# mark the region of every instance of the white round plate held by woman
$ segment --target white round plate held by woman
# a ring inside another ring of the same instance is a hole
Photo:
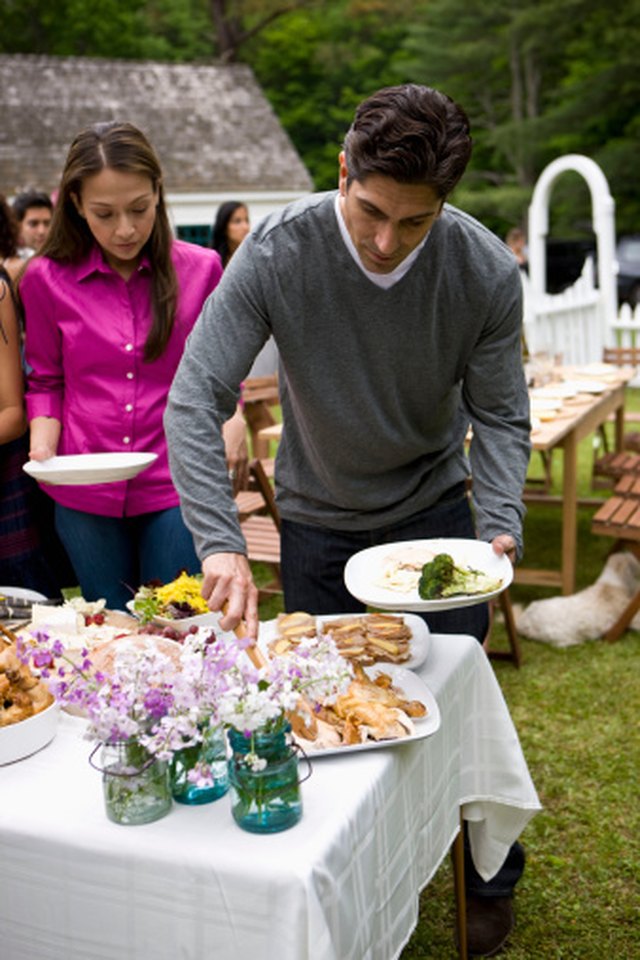
[[[513,567],[507,555],[498,556],[488,542],[473,539],[437,538],[383,544],[365,549],[351,557],[345,566],[344,577],[345,584],[350,593],[362,602],[381,609],[420,612],[435,612],[469,606],[484,602],[498,595],[509,586],[513,578]],[[457,565],[471,568],[499,581],[499,586],[485,593],[461,595],[429,600],[420,599],[417,586],[421,566],[439,553],[449,553]],[[398,577],[398,582],[404,580],[403,589],[391,588],[386,571],[404,559],[413,558],[416,569]]]
[[[121,481],[131,479],[152,464],[157,458],[157,453],[123,453],[102,453],[60,456],[56,456],[44,461],[32,460],[23,465],[23,470],[39,482],[54,485],[89,485]]]

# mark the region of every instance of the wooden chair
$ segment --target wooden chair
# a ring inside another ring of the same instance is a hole
[[[271,411],[272,407],[279,405],[278,375],[272,375],[251,378],[244,381],[242,394],[244,414],[251,439],[252,453],[253,457],[259,459],[269,458],[269,441],[259,436],[259,430],[276,424],[276,420]]]
[[[611,553],[624,549],[632,550],[636,556],[640,555],[640,474],[632,473],[619,478],[612,496],[604,502],[592,519],[592,534],[610,537],[614,540]],[[609,642],[614,642],[625,632],[640,607],[640,590],[639,588],[617,620],[604,635],[604,639]]]
[[[622,453],[629,452],[640,454],[640,431],[626,431],[623,437],[622,451],[612,451],[609,447],[609,442],[605,423],[599,427],[599,445],[602,450],[602,454],[594,456],[592,471],[592,487],[597,488],[610,488],[627,469],[635,469],[635,465],[624,457]],[[622,367],[640,367],[640,347],[604,347],[602,357],[603,362]],[[625,415],[625,422],[640,423],[640,414],[628,411]]]
[[[502,591],[500,595],[489,603],[489,614],[490,618],[488,631],[483,643],[483,647],[488,657],[494,660],[510,660],[516,668],[520,668],[522,661],[522,653],[519,638],[517,632],[509,590]],[[504,651],[492,650],[490,644],[491,635],[495,617],[496,607],[499,607],[502,613],[510,649]]]
[[[256,458],[251,461],[249,467],[250,485],[262,500],[262,506],[259,512],[255,511],[244,517],[240,516],[240,526],[247,545],[247,556],[250,561],[262,563],[271,568],[272,578],[268,583],[259,588],[259,599],[282,592],[280,557],[280,518],[275,499],[273,488],[261,461]]]

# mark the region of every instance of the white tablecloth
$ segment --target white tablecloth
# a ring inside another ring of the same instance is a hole
[[[421,675],[437,698],[442,717],[440,731],[423,741],[314,762],[313,776],[303,785],[304,816],[295,828],[271,836],[255,836],[238,829],[231,817],[228,797],[200,808],[175,805],[168,817],[148,825],[128,828],[110,823],[104,813],[100,777],[86,762],[91,745],[82,738],[83,721],[63,714],[56,739],[34,757],[0,768],[0,957],[5,960],[372,960],[397,958],[416,924],[419,892],[435,873],[458,831],[460,804],[469,822],[474,861],[486,878],[497,871],[508,849],[540,805],[502,694],[481,646],[469,637],[435,635]]]

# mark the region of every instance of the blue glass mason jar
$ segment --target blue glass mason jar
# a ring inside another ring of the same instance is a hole
[[[89,758],[91,765],[102,772],[103,791],[106,813],[111,821],[124,825],[138,825],[152,822],[166,815],[171,810],[172,800],[168,764],[155,758],[134,738],[127,740],[106,742],[96,747]],[[93,762],[93,756],[102,747],[100,767]]]
[[[242,732],[232,728],[227,731],[232,754],[229,760],[229,779],[232,814],[237,824],[247,831],[257,833],[272,833],[282,831],[295,825],[302,817],[302,806],[297,753],[289,738],[290,726],[284,723],[276,732],[257,731],[248,737]]]
[[[202,731],[203,739],[201,743],[186,747],[174,754],[171,765],[171,786],[173,798],[178,802],[193,805],[205,804],[216,800],[226,794],[229,787],[226,750],[226,741],[223,728],[206,726]],[[205,777],[200,776],[201,770]]]

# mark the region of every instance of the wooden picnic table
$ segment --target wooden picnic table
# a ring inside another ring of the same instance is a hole
[[[556,448],[562,452],[563,460],[562,494],[558,496],[546,492],[524,491],[525,502],[555,504],[560,506],[562,511],[561,552],[561,569],[557,570],[517,567],[515,577],[517,583],[560,586],[563,594],[572,594],[575,588],[577,553],[577,509],[579,504],[594,505],[602,501],[593,499],[580,500],[578,496],[578,444],[612,417],[614,421],[615,447],[621,450],[624,431],[624,412],[626,387],[636,373],[635,369],[611,367],[608,372],[601,374],[602,393],[579,393],[574,397],[565,399],[560,410],[551,419],[535,424],[531,435],[533,450],[550,455]],[[565,380],[587,380],[587,374],[571,368],[562,368],[561,373]],[[593,373],[588,373],[588,380],[597,380]]]

